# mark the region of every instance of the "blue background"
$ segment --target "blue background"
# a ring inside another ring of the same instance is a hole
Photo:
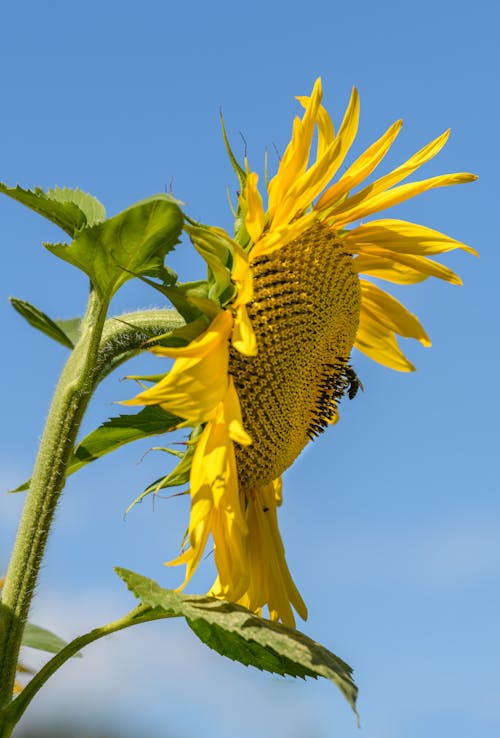
[[[145,0],[141,3],[89,1],[85,3],[27,3],[3,7],[0,27],[1,63],[0,178],[8,184],[78,186],[102,199],[111,215],[142,198],[171,187],[195,219],[231,228],[226,191],[237,188],[224,151],[217,116],[221,105],[235,150],[242,155],[245,140],[252,166],[261,170],[264,148],[284,150],[298,106],[293,96],[310,93],[315,77],[322,75],[327,107],[338,125],[354,83],[361,94],[361,126],[348,163],[400,116],[406,124],[380,172],[398,164],[449,126],[453,134],[445,150],[422,171],[422,177],[453,171],[476,171],[478,183],[428,193],[388,213],[444,231],[478,248],[481,260],[456,252],[442,259],[465,279],[463,289],[433,280],[393,291],[421,319],[435,344],[429,351],[416,344],[404,348],[419,370],[410,376],[392,372],[355,353],[354,362],[366,391],[342,408],[342,422],[311,445],[285,476],[285,501],[280,520],[290,566],[311,613],[303,630],[351,663],[360,691],[361,734],[347,705],[331,684],[277,679],[226,661],[200,644],[182,623],[155,623],[91,646],[84,658],[67,665],[34,702],[25,726],[62,723],[115,727],[120,735],[303,738],[444,738],[496,738],[500,733],[499,621],[500,597],[500,508],[498,484],[498,134],[498,4],[494,2],[336,2],[174,3]],[[174,588],[182,572],[160,566],[175,554],[187,521],[188,501],[184,497],[144,502],[124,520],[123,510],[142,488],[166,469],[167,458],[161,451],[142,456],[151,443],[127,448],[79,473],[68,484],[50,541],[32,619],[68,638],[122,614],[134,603],[111,569],[115,564],[137,570]],[[41,248],[40,243],[63,238],[57,228],[5,197],[0,202],[3,428],[0,482],[5,491],[28,477],[56,379],[65,359],[65,350],[34,331],[7,305],[9,294],[31,301],[53,317],[74,317],[85,308],[87,285],[79,273]],[[98,392],[83,426],[86,432],[117,411],[113,401],[130,397],[134,386],[119,382],[125,370],[109,377]],[[0,567],[5,569],[22,503],[22,495],[0,497]],[[114,299],[113,312],[160,304],[157,295],[132,282]],[[187,244],[179,247],[169,262],[185,280],[203,275],[203,268]],[[210,556],[192,582],[191,591],[206,591],[213,574]],[[134,362],[129,371],[159,370],[150,358]],[[25,662],[38,665],[38,655],[30,651]]]

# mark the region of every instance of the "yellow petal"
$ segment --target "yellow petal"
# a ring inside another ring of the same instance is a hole
[[[426,276],[433,276],[444,280],[454,284],[461,285],[462,281],[457,274],[447,267],[433,260],[423,256],[416,256],[412,254],[398,253],[373,246],[369,244],[357,244],[357,250],[360,255],[372,256],[383,258],[387,258],[389,262],[401,264],[421,273]]]
[[[267,604],[271,619],[280,620],[290,627],[295,627],[295,620],[291,606],[292,605],[303,619],[307,619],[307,609],[291,577],[285,557],[285,553],[278,526],[276,507],[276,492],[274,484],[269,484],[254,493],[248,504],[249,552],[250,579],[254,587],[248,594],[252,610]]]
[[[279,228],[274,228],[266,233],[252,249],[250,253],[250,262],[261,256],[269,254],[298,238],[318,220],[318,213],[312,211],[297,219],[288,225],[285,225]]]
[[[245,355],[250,356],[256,355],[257,351],[257,345],[255,336],[246,307],[253,297],[253,286],[252,271],[248,260],[248,256],[238,244],[233,243],[233,260],[232,279],[237,287],[237,294],[231,304],[234,310],[234,323],[231,338],[232,344],[236,350]]]
[[[399,348],[394,332],[390,331],[386,326],[381,325],[379,321],[374,319],[362,306],[360,313],[360,319],[359,326],[354,345],[359,350],[380,364],[399,371],[414,371],[415,367],[406,358]]]
[[[242,427],[240,406],[234,385],[231,378],[226,395],[216,408],[213,419],[208,422],[199,439],[194,453],[190,477],[190,491],[192,500],[189,527],[189,549],[167,565],[186,564],[186,576],[181,588],[188,582],[198,565],[205,549],[210,534],[214,537],[215,557],[222,588],[226,591],[228,582],[234,581],[241,590],[237,597],[242,595],[248,583],[245,554],[247,526],[241,504],[233,440],[246,444],[252,442]]]
[[[318,136],[317,159],[321,158],[326,150],[335,138],[333,123],[328,113],[324,107],[320,104],[317,114],[316,122],[318,130]],[[297,96],[297,99],[304,108],[306,108],[311,98],[307,96]]]
[[[478,255],[474,249],[467,245],[435,230],[420,225],[405,221],[392,219],[380,219],[359,226],[347,232],[343,237],[344,242],[349,246],[353,253],[357,252],[356,243],[370,244],[394,251],[423,256],[443,253],[459,248],[474,255]]]
[[[231,343],[237,351],[247,356],[255,356],[257,353],[257,344],[255,334],[247,310],[245,306],[241,306],[236,309],[233,330],[231,337]]]
[[[447,130],[442,134],[421,149],[400,166],[390,172],[369,185],[359,192],[346,200],[341,209],[350,209],[369,198],[375,197],[378,194],[387,190],[394,185],[406,178],[437,154],[445,144],[451,131]]]
[[[420,341],[426,347],[430,346],[431,342],[417,317],[411,313],[396,299],[375,285],[365,280],[360,280],[361,293],[363,309],[390,330],[406,338],[413,338]]]
[[[230,438],[241,445],[250,445],[253,441],[245,430],[244,430],[239,399],[234,383],[233,377],[229,376],[228,390],[224,402],[224,416]]]
[[[335,174],[343,159],[342,153],[342,143],[341,139],[336,139],[327,150],[321,159],[317,161],[299,177],[295,181],[290,187],[286,195],[277,206],[271,224],[273,229],[289,223],[294,219],[295,215],[300,214],[310,206],[313,201]]]
[[[229,310],[220,312],[203,334],[186,347],[171,349],[156,348],[154,352],[162,355],[178,357],[169,373],[155,386],[139,394],[133,399],[123,403],[129,405],[141,405],[160,404],[163,408],[195,425],[205,422],[212,417],[218,404],[225,396],[228,385],[229,339],[233,324],[233,319]]]
[[[356,272],[381,279],[398,284],[415,284],[423,281],[430,276],[407,266],[396,262],[388,258],[363,254],[353,259],[352,264],[353,268]]]
[[[373,196],[366,195],[361,199],[357,196],[347,199],[335,212],[334,224],[339,227],[363,218],[373,213],[393,206],[424,192],[434,188],[466,183],[474,181],[478,178],[470,173],[455,173],[447,175],[442,175],[424,180],[405,184]]]
[[[258,175],[254,172],[250,172],[247,177],[245,188],[242,198],[245,204],[246,213],[245,216],[245,226],[251,238],[254,243],[258,241],[264,228],[265,222],[265,216],[261,196],[258,190]]]
[[[402,121],[398,120],[348,168],[339,181],[326,190],[315,206],[317,210],[324,210],[337,202],[367,177],[376,167],[384,157],[392,145],[402,126]]]
[[[353,142],[357,132],[359,120],[359,96],[357,91],[354,87],[349,103],[337,136],[326,147],[323,141],[321,149],[318,144],[318,154],[316,163],[305,172],[291,185],[279,206],[273,219],[273,225],[281,225],[285,220],[284,213],[293,216],[293,210],[298,214],[308,207],[324,188],[333,178],[342,164]]]
[[[292,136],[281,160],[277,173],[269,183],[268,192],[268,211],[270,218],[272,218],[278,203],[284,197],[296,178],[304,172],[307,166],[313,137],[316,119],[320,105],[322,96],[321,80],[317,78],[302,120],[295,118],[293,127]]]

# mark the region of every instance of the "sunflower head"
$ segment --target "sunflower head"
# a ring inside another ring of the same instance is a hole
[[[476,253],[469,246],[436,231],[410,222],[388,218],[357,222],[429,189],[472,181],[475,177],[469,173],[448,174],[411,182],[402,182],[441,150],[450,132],[443,133],[395,169],[363,185],[388,152],[402,127],[398,120],[348,167],[343,166],[358,128],[359,98],[355,89],[337,132],[322,102],[321,80],[317,80],[310,96],[297,98],[305,112],[293,122],[291,139],[263,195],[259,190],[257,173],[238,164],[227,146],[241,184],[234,239],[218,228],[189,226],[191,240],[208,264],[208,277],[203,295],[189,297],[198,310],[196,320],[185,329],[185,347],[155,349],[155,353],[176,359],[170,372],[153,387],[140,393],[130,404],[158,404],[183,419],[182,425],[193,427],[196,440],[190,475],[191,510],[188,548],[170,564],[186,564],[185,584],[195,570],[211,536],[218,575],[210,593],[242,604],[258,613],[267,606],[270,617],[294,626],[293,609],[305,618],[308,613],[289,572],[278,527],[277,510],[282,501],[281,476],[311,439],[338,418],[338,404],[344,393],[353,398],[359,383],[349,362],[353,346],[387,367],[403,371],[414,369],[401,350],[396,337],[414,338],[427,347],[431,342],[417,318],[371,279],[411,285],[432,276],[460,284],[457,274],[430,257],[457,248]]]

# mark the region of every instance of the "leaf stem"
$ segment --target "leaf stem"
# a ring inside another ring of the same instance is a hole
[[[11,702],[19,651],[24,627],[28,614],[49,533],[60,494],[64,486],[66,469],[82,419],[96,382],[95,367],[108,305],[93,289],[90,294],[87,311],[83,321],[81,337],[70,356],[62,372],[52,403],[41,442],[31,482],[2,592],[2,602],[0,614],[0,713]],[[0,721],[0,738],[10,735],[4,732]]]
[[[169,333],[185,325],[185,321],[176,310],[168,309],[148,309],[148,310],[133,312],[111,317],[106,320],[96,364],[97,382],[101,380],[121,364],[138,353],[145,348],[145,344],[150,340]]]
[[[177,617],[179,615],[169,614],[160,608],[156,609],[144,605],[140,605],[124,617],[100,627],[74,639],[63,648],[42,667],[5,711],[3,724],[0,728],[0,738],[9,738],[15,726],[34,697],[49,678],[67,661],[76,655],[86,646],[106,636],[134,625],[158,619]]]

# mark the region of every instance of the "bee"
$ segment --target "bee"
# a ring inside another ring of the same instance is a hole
[[[356,373],[352,367],[348,365],[345,369],[344,375],[346,383],[346,389],[349,400],[354,399],[360,389],[364,392],[364,387]]]

